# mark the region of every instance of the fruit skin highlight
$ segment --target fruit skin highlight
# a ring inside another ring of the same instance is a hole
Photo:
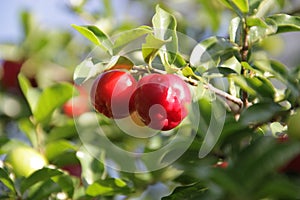
[[[48,164],[47,160],[44,156],[34,149],[30,147],[17,147],[9,152],[5,160],[6,163],[11,166],[16,176],[22,176],[27,177],[31,175],[34,172],[42,168]]]
[[[189,89],[187,85],[181,78],[176,75],[170,74],[165,75],[161,74],[150,74],[140,79],[137,85],[137,88],[134,94],[132,102],[134,102],[134,107],[141,119],[146,125],[153,129],[160,130],[169,130],[174,128],[180,124],[183,119],[187,116],[188,112],[187,106],[191,103],[191,94]]]
[[[94,82],[92,86],[90,94],[91,102],[94,108],[97,112],[101,113],[110,118],[119,119],[129,116],[132,111],[133,111],[133,107],[130,103],[130,99],[133,93],[136,88],[137,82],[134,78],[128,71],[122,70],[110,70],[99,75]]]

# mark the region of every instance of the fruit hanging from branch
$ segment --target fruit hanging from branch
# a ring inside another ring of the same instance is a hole
[[[181,123],[182,120],[187,116],[188,112],[187,106],[191,103],[191,94],[189,89],[187,85],[181,78],[176,75],[172,74],[152,74],[145,76],[139,80],[136,90],[133,97],[134,107],[140,117],[144,123],[148,126],[153,129],[160,130],[169,130],[174,128]]]
[[[133,111],[133,107],[130,103],[130,99],[136,87],[137,82],[134,78],[128,71],[120,70],[110,70],[99,75],[94,82],[92,86],[90,95],[92,104],[96,111],[110,118],[119,119],[129,116],[132,111]]]

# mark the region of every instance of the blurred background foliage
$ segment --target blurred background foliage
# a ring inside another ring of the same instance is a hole
[[[243,122],[238,124],[232,115],[228,114],[221,138],[213,152],[203,159],[198,159],[198,151],[203,139],[200,133],[186,153],[173,165],[160,170],[143,174],[122,173],[105,166],[99,161],[91,157],[81,145],[73,118],[81,115],[76,113],[66,105],[67,101],[77,97],[78,104],[86,105],[82,112],[90,112],[88,93],[85,87],[73,87],[73,74],[77,65],[87,58],[95,46],[71,28],[71,24],[85,25],[94,24],[110,36],[143,25],[152,26],[151,20],[157,4],[176,17],[178,31],[200,42],[212,36],[229,37],[228,28],[232,19],[237,14],[220,1],[192,0],[147,0],[143,1],[131,0],[85,0],[55,1],[51,3],[26,1],[22,3],[15,1],[1,1],[0,16],[2,30],[0,36],[1,81],[0,92],[0,157],[3,161],[7,153],[16,146],[29,145],[42,150],[55,169],[44,169],[39,174],[26,179],[11,178],[5,175],[14,171],[5,167],[1,161],[0,181],[0,199],[76,199],[159,199],[172,193],[172,195],[163,199],[261,199],[266,197],[270,199],[292,199],[300,196],[299,164],[290,172],[279,173],[283,164],[288,162],[299,153],[299,141],[293,140],[278,144],[277,139],[285,140],[286,126],[278,122],[274,123],[268,118],[278,111],[276,106],[263,104],[241,114]],[[299,32],[294,32],[267,37],[254,46],[257,57],[277,59],[299,75],[300,61],[300,48],[298,44]],[[296,0],[266,0],[269,14],[282,12],[300,16],[300,3]],[[100,117],[99,121],[111,140],[129,149],[142,141],[128,140],[108,119]],[[201,99],[200,108],[204,115],[204,120],[210,121],[211,111],[207,99]],[[152,150],[159,147],[163,139],[155,136],[151,141],[143,141],[148,145],[146,150]],[[35,107],[28,100],[29,93],[34,93],[41,102]],[[247,125],[257,120],[266,120],[271,123],[266,123],[256,128]],[[19,78],[23,92],[26,87],[28,94],[23,94],[17,80],[20,71],[24,75]],[[263,88],[260,93],[267,92],[260,98],[265,99],[272,91]],[[50,107],[46,110],[40,111],[39,106],[46,103]],[[258,139],[248,145],[250,136]],[[259,70],[263,70],[264,63],[257,63]],[[287,87],[280,82],[273,82],[279,87]],[[274,138],[261,139],[262,135],[274,136]],[[40,189],[51,188],[50,194]],[[281,122],[285,120],[287,114],[283,114]],[[12,24],[19,27],[12,30]],[[63,173],[55,168],[64,169]],[[76,173],[71,166],[76,166]],[[279,68],[281,65],[273,64]],[[32,120],[32,115],[36,120]]]

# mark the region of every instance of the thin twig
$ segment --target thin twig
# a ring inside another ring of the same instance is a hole
[[[240,51],[242,61],[247,62],[249,58],[248,59],[249,49],[249,30],[245,22],[243,41],[242,47]],[[243,90],[242,93],[242,99],[244,107],[248,107],[249,104],[248,99],[248,94],[247,92]],[[247,75],[248,71],[246,69],[242,68],[241,74],[245,76]]]

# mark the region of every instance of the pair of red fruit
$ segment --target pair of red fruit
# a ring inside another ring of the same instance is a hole
[[[188,111],[187,105],[191,103],[191,94],[188,86],[179,76],[172,74],[152,74],[144,76],[138,82],[127,70],[117,70],[108,71],[101,74],[97,77],[92,86],[91,93],[91,102],[97,112],[101,113],[110,118],[119,119],[131,116],[137,124],[143,124],[153,129],[160,130],[169,130],[174,128],[180,124],[183,119],[187,116]]]

